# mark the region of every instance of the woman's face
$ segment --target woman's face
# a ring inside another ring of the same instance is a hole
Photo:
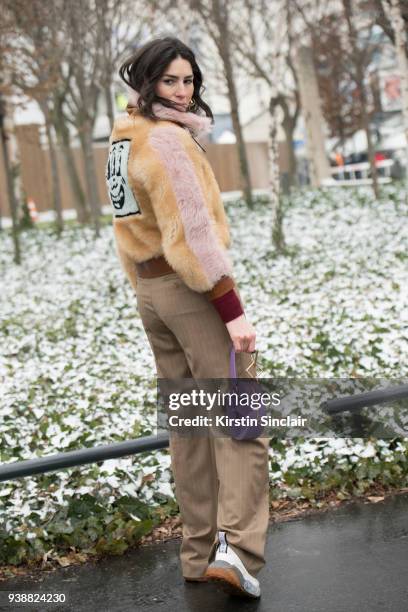
[[[172,101],[180,105],[181,110],[186,111],[194,92],[193,73],[191,65],[188,61],[178,56],[168,65],[163,74],[157,83],[155,89],[156,95]]]

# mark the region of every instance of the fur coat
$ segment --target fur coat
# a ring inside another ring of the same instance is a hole
[[[155,104],[153,108],[157,121],[142,117],[136,105],[128,104],[127,114],[116,118],[109,142],[109,155],[106,168],[106,179],[113,212],[113,225],[116,249],[123,269],[135,290],[138,282],[134,262],[140,262],[163,255],[169,264],[192,290],[208,293],[210,298],[222,295],[233,288],[232,265],[227,249],[230,245],[229,226],[217,182],[206,156],[193,137],[209,131],[211,126],[209,118]]]

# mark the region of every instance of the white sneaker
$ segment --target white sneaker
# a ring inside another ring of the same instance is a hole
[[[215,558],[213,562],[209,564],[205,574],[209,581],[219,582],[223,589],[232,594],[255,598],[259,598],[261,593],[259,581],[247,571],[241,560],[232,548],[228,545],[225,531],[218,531],[219,544],[217,546]]]

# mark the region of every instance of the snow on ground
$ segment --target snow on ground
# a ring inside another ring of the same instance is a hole
[[[136,309],[136,299],[118,263],[114,247],[112,226],[104,226],[99,239],[94,238],[92,229],[67,228],[58,242],[50,230],[28,231],[22,235],[23,265],[13,265],[11,236],[0,234],[1,301],[0,306],[1,459],[4,463],[73,449],[129,439],[155,432],[156,385],[154,360]],[[408,229],[402,195],[391,185],[385,200],[373,203],[369,191],[345,189],[299,192],[287,206],[283,229],[293,256],[275,257],[270,246],[269,205],[260,203],[250,212],[242,202],[227,202],[226,209],[231,223],[232,247],[235,274],[248,317],[256,329],[262,377],[293,375],[302,377],[379,376],[391,378],[406,375],[408,328]],[[4,504],[0,509],[0,520],[7,518],[8,528],[34,513],[43,519],[76,492],[104,491],[110,500],[125,493],[150,501],[155,490],[171,496],[169,454],[166,449],[144,457],[136,456],[52,474],[52,486],[44,492],[34,477],[4,484],[0,491]],[[290,442],[278,451],[271,448],[271,457],[280,467],[271,471],[271,481],[278,485],[284,471],[299,463],[317,471],[329,454],[363,457],[372,452],[373,442],[334,439],[321,442],[310,440],[294,447]],[[374,447],[392,455],[386,443],[379,442]],[[151,472],[153,480],[142,478]]]

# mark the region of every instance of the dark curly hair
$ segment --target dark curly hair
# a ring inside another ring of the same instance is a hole
[[[119,72],[121,79],[129,86],[140,94],[138,106],[143,115],[152,119],[156,118],[152,109],[153,103],[158,102],[170,108],[178,108],[173,102],[159,96],[155,92],[155,85],[164,73],[169,64],[178,57],[186,60],[190,63],[193,72],[194,92],[192,98],[194,105],[191,111],[197,114],[201,108],[213,121],[213,114],[209,106],[202,100],[201,95],[205,89],[202,84],[203,80],[201,71],[196,61],[193,51],[180,40],[174,37],[164,37],[155,39],[145,44],[121,65]]]

